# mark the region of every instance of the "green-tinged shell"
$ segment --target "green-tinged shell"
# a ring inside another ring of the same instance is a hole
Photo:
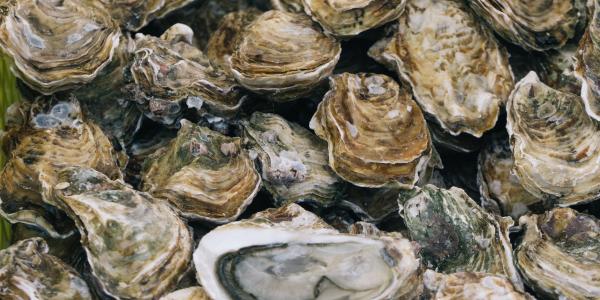
[[[145,161],[143,173],[143,190],[149,192],[155,197],[167,200],[180,211],[183,216],[193,219],[202,219],[220,223],[228,222],[236,219],[252,201],[259,190],[261,185],[261,178],[247,152],[241,148],[241,139],[228,137],[204,127],[196,125],[186,120],[181,120],[181,127],[176,138],[165,147],[150,155]]]
[[[486,212],[479,206],[461,189],[454,187],[448,190],[437,188],[431,184],[411,191],[402,192],[399,196],[400,214],[404,220],[411,238],[421,246],[421,253],[425,263],[428,267],[444,273],[465,272],[480,272],[503,275],[510,279],[518,288],[522,290],[522,283],[513,262],[512,248],[507,232],[514,222],[509,218],[496,217]]]
[[[304,201],[315,202],[323,206],[330,206],[342,185],[342,181],[331,169],[328,164],[327,149],[327,144],[321,140],[311,132],[294,123],[289,122],[278,115],[256,112],[249,119],[242,122],[244,130],[244,139],[255,154],[260,165],[262,178],[265,186],[273,196],[277,205],[283,205],[295,202]]]
[[[540,215],[530,215],[521,217],[520,225],[525,227],[525,234],[515,252],[516,262],[526,284],[534,289],[540,296],[556,299],[600,299],[600,220],[592,216],[580,213],[568,208],[557,208]]]

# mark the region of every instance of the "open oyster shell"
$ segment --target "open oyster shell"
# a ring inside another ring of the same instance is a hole
[[[556,202],[563,207],[596,199],[600,193],[600,144],[599,125],[587,115],[579,97],[575,95],[555,90],[542,83],[533,71],[517,84],[507,105],[507,129],[509,133],[514,162],[514,170],[524,188],[534,196]]]
[[[398,18],[402,14],[407,0],[362,0],[358,1],[350,0],[303,0],[305,11],[309,15],[324,28],[325,32],[338,37],[351,37],[357,35],[362,32],[382,25]]]
[[[342,234],[327,225],[315,215],[304,210],[295,203],[281,208],[268,210],[257,214],[252,218],[218,227],[203,237],[194,253],[194,260],[198,279],[211,298],[218,299],[313,299],[414,299],[421,293],[421,268],[412,243],[398,234],[374,232],[375,228],[367,226],[366,230],[357,230],[357,234]]]
[[[400,86],[390,77],[383,75],[361,73],[357,74],[344,73],[330,77],[330,90],[319,105],[317,111],[310,122],[310,127],[315,130],[317,135],[328,142],[329,162],[332,169],[342,178],[356,185],[366,187],[380,187],[386,185],[395,185],[410,188],[417,182],[420,172],[427,167],[432,151],[431,141],[425,120],[419,106],[412,100],[410,92]]]
[[[526,293],[519,291],[509,280],[502,276],[484,273],[463,272],[448,274],[442,274],[428,269],[424,274],[424,281],[425,293],[429,297],[426,299],[439,300],[459,299],[482,300],[496,299],[517,300],[533,300],[535,298]]]
[[[206,293],[202,287],[191,287],[183,289],[167,294],[159,299],[161,300],[211,300]]]
[[[463,1],[441,0],[409,0],[406,6],[406,11],[401,17],[392,37],[377,42],[368,52],[371,57],[395,71],[412,86],[415,98],[424,111],[436,120],[446,130],[455,135],[466,133],[478,137],[495,126],[500,110],[500,106],[506,101],[513,86],[513,76],[508,63],[508,54],[498,43],[490,31],[472,15]]]
[[[270,2],[273,9],[296,13],[300,13],[304,12],[304,7],[303,0],[271,0]]]
[[[263,95],[274,101],[281,102],[293,100],[306,95],[332,73],[341,53],[341,46],[335,39],[326,35],[305,15],[273,10],[264,13],[248,26],[236,49],[231,58],[231,67],[236,80],[242,85],[253,92]]]
[[[588,114],[597,121],[600,121],[600,87],[598,83],[600,80],[599,74],[600,74],[600,15],[600,1],[593,1],[594,13],[587,30],[581,40],[577,52],[575,73],[582,83],[581,96]]]
[[[42,238],[31,238],[16,243],[0,252],[0,298],[5,299],[38,299],[59,300],[68,299],[79,300],[92,299],[89,288],[84,280],[69,266],[56,257],[48,254],[48,246]]]
[[[522,241],[515,251],[515,258],[519,269],[526,283],[541,295],[556,299],[600,299],[600,220],[592,216],[580,213],[568,208],[556,208],[542,215],[532,215],[520,217],[520,225],[525,226],[526,231]]]
[[[81,242],[86,252],[88,262],[99,287],[107,294],[117,298],[136,299],[154,299],[173,288],[186,271],[190,262],[193,242],[192,237],[186,225],[166,203],[156,199],[145,193],[139,192],[119,181],[112,181],[103,174],[89,168],[71,167],[62,170],[53,194],[62,209],[75,221],[81,236]]]
[[[260,164],[263,181],[266,187],[274,197],[277,205],[284,205],[292,202],[305,201],[316,202],[324,206],[330,206],[342,184],[342,180],[331,170],[328,164],[327,145],[311,132],[294,123],[290,123],[278,115],[256,112],[249,119],[242,122],[244,130],[244,138],[255,153]]]
[[[228,222],[236,219],[252,201],[261,186],[261,178],[254,166],[253,162],[245,150],[241,149],[241,140],[237,138],[226,137],[217,132],[194,124],[186,120],[181,120],[181,127],[176,138],[165,147],[149,156],[144,163],[143,178],[143,190],[152,193],[155,197],[168,200],[172,204],[186,217],[194,219],[202,219],[220,223]]]
[[[465,272],[480,272],[503,275],[510,279],[517,288],[522,289],[523,285],[513,262],[512,248],[508,235],[508,230],[514,224],[511,218],[496,217],[486,212],[479,206],[461,189],[453,187],[448,190],[438,188],[432,185],[427,185],[423,187],[400,193],[399,197],[400,213],[408,229],[411,239],[419,243],[424,261],[428,266],[444,273]]]
[[[474,0],[468,2],[474,11],[494,29],[503,38],[528,50],[535,50],[542,51],[563,46],[566,42],[577,34],[577,30],[585,24],[587,18],[586,7],[586,0]]]
[[[99,0],[106,8],[114,19],[125,29],[131,31],[137,31],[153,19],[162,17],[174,10],[194,1],[192,0]],[[87,1],[90,2],[97,2],[95,1]]]
[[[0,48],[13,58],[15,74],[34,90],[48,95],[58,91],[70,89],[93,80],[103,68],[110,63],[121,34],[117,25],[106,11],[95,1],[66,0],[62,1],[46,0],[13,0],[0,3]]]

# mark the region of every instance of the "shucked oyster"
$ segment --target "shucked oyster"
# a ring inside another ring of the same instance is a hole
[[[576,75],[579,77],[582,84],[581,94],[587,113],[596,120],[600,122],[600,85],[598,84],[600,81],[600,18],[600,1],[595,0],[593,17],[586,32],[582,38],[577,53]]]
[[[586,8],[586,0],[473,0],[468,2],[475,12],[481,17],[503,38],[528,50],[536,50],[541,51],[553,48],[559,48],[576,35],[577,29],[584,25],[587,17]]]
[[[593,200],[600,196],[600,125],[590,118],[586,113],[579,97],[575,95],[555,90],[540,82],[536,74],[532,72],[517,84],[507,105],[507,129],[509,133],[514,162],[514,170],[524,188],[536,197],[550,200],[562,206],[566,206]]]
[[[54,188],[55,201],[75,221],[81,235],[81,242],[86,252],[88,262],[99,287],[107,294],[117,298],[134,299],[155,299],[172,288],[184,274],[191,259],[192,245],[192,237],[186,225],[165,202],[152,198],[148,194],[139,192],[119,181],[112,181],[103,174],[88,168],[71,167],[61,170],[58,183]]]
[[[332,34],[339,37],[350,37],[372,28],[378,27],[399,17],[404,10],[406,0],[361,0],[357,1],[351,0],[303,0],[306,13],[308,14],[324,28],[325,32]]]
[[[531,215],[521,217],[520,222],[526,229],[523,240],[517,248],[515,254],[516,262],[526,283],[543,296],[559,299],[600,299],[600,221],[594,217],[580,213],[568,208],[557,208],[542,215]]]
[[[331,74],[339,58],[341,51],[341,45],[334,39],[326,35],[305,15],[273,10],[264,13],[248,26],[236,49],[231,58],[231,67],[236,80],[242,85],[253,92],[264,95],[274,101],[283,102],[296,99],[307,94],[324,79]]]
[[[203,219],[221,223],[231,221],[237,218],[251,202],[260,188],[261,182],[260,176],[254,167],[254,163],[242,148],[240,139],[227,137],[207,128],[196,125],[186,120],[181,120],[181,127],[176,138],[165,147],[152,154],[146,159],[143,174],[143,190],[150,192],[156,197],[166,199],[182,212],[184,216],[195,219]]]
[[[198,279],[211,298],[216,299],[412,299],[417,297],[421,290],[421,269],[412,244],[398,234],[389,234],[373,232],[358,234],[342,234],[328,226],[316,216],[294,204],[282,208],[260,212],[250,219],[232,223],[216,228],[203,237],[194,253],[194,261]]]
[[[130,31],[137,31],[153,19],[161,17],[172,11],[193,1],[194,0],[110,0],[99,0],[107,9],[115,20],[124,28]],[[91,3],[96,1],[87,1]]]
[[[46,0],[11,0],[0,3],[0,48],[14,59],[15,74],[33,89],[45,94],[51,94],[55,92],[72,88],[91,81],[112,60],[114,49],[118,46],[121,33],[116,23],[112,21],[109,14],[95,1],[66,0],[62,1]]]
[[[340,177],[356,185],[366,187],[380,187],[388,184],[411,188],[417,181],[420,172],[426,168],[432,152],[432,147],[426,123],[419,106],[413,101],[409,92],[388,76],[372,74],[353,74],[345,73],[330,77],[331,90],[324,97],[310,123],[310,127],[315,130],[317,135],[328,142],[329,164]]]
[[[500,110],[500,106],[506,101],[513,86],[513,76],[508,64],[508,54],[497,42],[491,33],[470,12],[464,1],[442,0],[410,0],[392,37],[381,40],[369,50],[369,55],[397,72],[400,76],[411,84],[416,99],[425,112],[432,116],[444,129],[455,135],[466,132],[478,138],[486,131],[495,126]]]
[[[49,250],[47,245],[42,238],[32,238],[19,242],[0,252],[0,298],[5,299],[15,299],[19,300],[36,299],[61,300],[66,299],[81,300],[92,299],[89,289],[85,281],[69,266],[54,256],[47,254]]]
[[[263,181],[266,187],[270,191],[278,205],[286,204],[299,201],[315,201],[325,206],[330,205],[342,183],[335,173],[328,167],[327,144],[309,131],[294,123],[290,123],[281,117],[273,114],[255,112],[250,119],[242,122],[244,130],[244,137],[249,143],[252,150],[256,152],[261,168]]]
[[[513,223],[512,219],[500,217],[496,218],[482,209],[461,189],[454,187],[448,190],[438,188],[432,185],[427,185],[422,188],[404,192],[399,195],[400,214],[403,218],[410,234],[411,239],[419,243],[422,248],[421,252],[426,264],[442,273],[465,272],[480,272],[503,275],[510,279],[518,288],[522,290],[522,283],[513,262],[512,249],[508,235],[508,229]]]
[[[509,280],[502,276],[484,273],[461,272],[450,274],[441,274],[431,270],[427,270],[424,274],[424,283],[425,291],[428,296],[427,299],[438,300],[460,299],[479,300],[499,299],[510,300],[533,300],[534,298],[528,294],[522,292],[512,284]]]

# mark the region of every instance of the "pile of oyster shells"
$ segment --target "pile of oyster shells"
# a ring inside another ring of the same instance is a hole
[[[600,218],[600,122],[600,0],[124,0],[5,0],[0,3],[0,49],[11,58],[12,72],[18,77],[22,100],[8,109],[1,145],[9,160],[0,173],[0,215],[13,223],[13,245],[0,252],[0,299],[535,299],[600,299]]]

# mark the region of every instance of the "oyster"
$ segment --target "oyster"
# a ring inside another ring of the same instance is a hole
[[[358,234],[342,234],[328,226],[316,216],[294,203],[279,209],[272,209],[257,214],[251,219],[232,223],[216,228],[203,237],[194,253],[194,260],[198,278],[210,297],[217,299],[411,299],[418,297],[421,290],[421,269],[412,243],[398,235],[374,232],[362,231]]]
[[[125,29],[131,31],[136,31],[140,29],[150,21],[155,18],[159,18],[178,8],[185,6],[187,4],[192,2],[194,0],[108,0],[99,0],[107,9],[115,20]],[[89,2],[97,2],[95,1],[86,1]]]
[[[165,147],[150,155],[144,163],[143,178],[143,190],[152,193],[155,197],[167,200],[182,212],[184,216],[194,219],[202,219],[220,223],[228,222],[236,219],[252,201],[261,186],[261,178],[248,154],[241,147],[241,139],[224,136],[207,128],[196,125],[186,120],[181,120],[181,127],[176,138]]]
[[[62,1],[46,0],[11,0],[0,4],[0,48],[14,59],[15,75],[20,78],[29,86],[35,90],[48,95],[57,91],[66,90],[91,81],[110,63],[121,34],[116,23],[112,21],[109,14],[95,1],[66,0]]]
[[[378,27],[384,24],[399,18],[403,11],[407,0],[361,0],[357,1],[349,0],[303,0],[305,11],[317,22],[322,26],[327,33],[340,37],[351,37],[370,29]]]
[[[482,300],[495,299],[518,300],[532,300],[536,298],[520,291],[508,280],[504,277],[496,275],[483,273],[462,272],[450,274],[441,274],[431,270],[427,270],[424,274],[424,279],[425,293],[429,296],[427,299],[437,300],[446,299],[459,299]]]
[[[568,208],[556,208],[542,215],[531,215],[521,217],[520,224],[525,227],[525,234],[515,253],[517,265],[526,283],[542,296],[558,299],[600,299],[600,221],[594,217],[580,213]]]
[[[203,288],[199,287],[188,287],[190,288],[181,289],[166,295],[160,298],[160,300],[211,300],[206,293]]]
[[[446,130],[455,135],[466,133],[478,137],[495,126],[500,110],[500,106],[506,101],[513,86],[513,76],[508,63],[508,54],[498,43],[490,31],[472,15],[463,1],[441,0],[411,0],[407,2],[406,11],[401,17],[392,37],[377,42],[368,52],[371,57],[395,71],[412,86],[415,97],[420,106]]]
[[[322,141],[311,132],[294,123],[290,123],[278,115],[255,112],[250,119],[242,122],[244,130],[244,138],[256,154],[261,167],[263,181],[266,187],[273,196],[277,205],[284,205],[292,202],[305,201],[316,202],[324,206],[330,205],[342,184],[341,179],[328,167],[327,144]]]
[[[600,1],[594,0],[594,13],[587,30],[582,38],[577,52],[576,61],[575,74],[580,80],[582,85],[581,96],[587,112],[593,119],[600,121],[600,87],[597,82],[600,82],[600,62],[599,58],[600,48],[600,15]]]
[[[422,188],[416,188],[412,191],[405,191],[399,195],[400,214],[406,223],[411,239],[419,243],[422,248],[421,252],[424,260],[427,265],[443,273],[466,272],[480,272],[503,275],[510,279],[517,288],[522,289],[523,285],[515,267],[513,261],[512,249],[508,235],[508,229],[514,224],[511,218],[494,217],[486,212],[479,206],[461,189],[453,187],[448,190],[438,188],[432,185],[427,185]]]
[[[271,6],[275,9],[290,12],[296,13],[300,13],[304,12],[304,7],[303,0],[271,0]]]
[[[600,125],[592,120],[586,113],[579,97],[575,95],[555,90],[542,83],[533,71],[517,84],[507,105],[507,129],[509,133],[514,162],[514,171],[524,188],[535,197],[549,200],[563,206],[571,205],[596,199],[600,193],[600,146]]]
[[[332,73],[341,53],[341,45],[334,39],[326,35],[305,15],[273,10],[264,13],[248,26],[231,58],[231,67],[234,76],[239,83],[253,92],[266,96],[273,101],[282,102],[293,100],[306,95]]]
[[[5,299],[40,299],[57,300],[68,299],[79,300],[92,299],[90,291],[85,281],[69,266],[56,257],[48,254],[49,248],[42,238],[32,238],[18,242],[0,252],[0,298]]]
[[[117,298],[138,299],[154,299],[170,290],[184,274],[191,259],[192,245],[192,237],[186,225],[166,203],[151,197],[147,194],[136,191],[120,181],[112,181],[103,174],[89,168],[69,167],[59,172],[58,184],[54,186],[53,193],[55,200],[60,206],[75,221],[81,235],[81,242],[87,254],[87,259],[98,286],[107,294]]]
[[[364,188],[353,186],[349,186],[337,197],[336,206],[348,209],[358,216],[363,221],[378,224],[391,217],[398,215],[398,201],[397,203],[398,194],[402,190],[398,188],[386,188],[388,187],[374,189],[372,188]]]
[[[554,48],[560,48],[570,39],[574,37],[579,29],[584,26],[587,18],[586,7],[587,0],[474,0],[468,2],[474,11],[494,29],[503,38],[528,50],[535,50],[542,51]]]
[[[420,172],[427,167],[432,151],[432,147],[426,123],[420,108],[412,99],[410,93],[388,76],[372,74],[353,74],[346,73],[330,77],[330,90],[319,105],[317,111],[310,122],[310,127],[315,130],[317,135],[328,142],[329,162],[332,169],[342,178],[356,185],[366,187],[380,187],[386,185],[395,185],[410,188],[417,182]]]

